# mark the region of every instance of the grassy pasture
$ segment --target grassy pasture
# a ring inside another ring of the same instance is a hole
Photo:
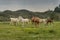
[[[35,28],[35,26],[30,23],[31,24],[25,24],[25,26],[23,28],[21,22],[20,24],[15,26],[16,25],[10,25],[9,22],[0,22],[0,40],[60,40],[60,22],[54,22],[54,24],[49,25],[51,24],[46,25],[42,24],[39,25],[39,28]]]

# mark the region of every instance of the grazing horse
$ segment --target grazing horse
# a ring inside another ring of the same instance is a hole
[[[49,18],[47,18],[46,23],[46,24],[51,23],[49,24],[53,23],[53,19]]]
[[[17,18],[10,18],[10,22],[11,20],[10,24],[15,25],[13,24],[17,25],[17,22],[18,24],[20,20]]]
[[[48,19],[41,19],[40,17],[40,23],[42,23],[46,24],[46,20]]]
[[[22,23],[23,27],[26,22],[28,24],[30,20],[26,18],[25,20],[22,16],[19,16],[20,22],[24,23],[23,24]]]
[[[33,16],[31,20],[33,24],[34,23],[36,25],[40,23],[40,18],[39,17],[35,17]]]
[[[25,23],[29,23],[30,20],[26,18],[25,20],[22,16],[19,16],[20,21]]]
[[[51,23],[49,24],[53,23],[53,19],[52,19],[48,17],[49,18],[43,19],[40,18],[40,23],[48,24]]]

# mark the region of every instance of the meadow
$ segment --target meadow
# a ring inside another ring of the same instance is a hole
[[[52,24],[50,25],[49,23],[48,25],[40,24],[38,28],[34,27],[36,26],[32,24],[31,23],[29,24],[25,24],[23,28],[21,23],[17,25],[10,25],[9,22],[0,22],[0,40],[60,40],[60,22],[55,22]]]

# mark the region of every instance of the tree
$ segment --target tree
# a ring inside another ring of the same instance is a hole
[[[60,3],[59,6],[55,7],[54,12],[56,12],[60,13]]]

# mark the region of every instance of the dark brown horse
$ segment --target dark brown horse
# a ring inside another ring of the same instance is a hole
[[[49,24],[53,23],[53,19],[49,18],[47,18],[46,23],[47,24],[48,24],[51,23]]]

